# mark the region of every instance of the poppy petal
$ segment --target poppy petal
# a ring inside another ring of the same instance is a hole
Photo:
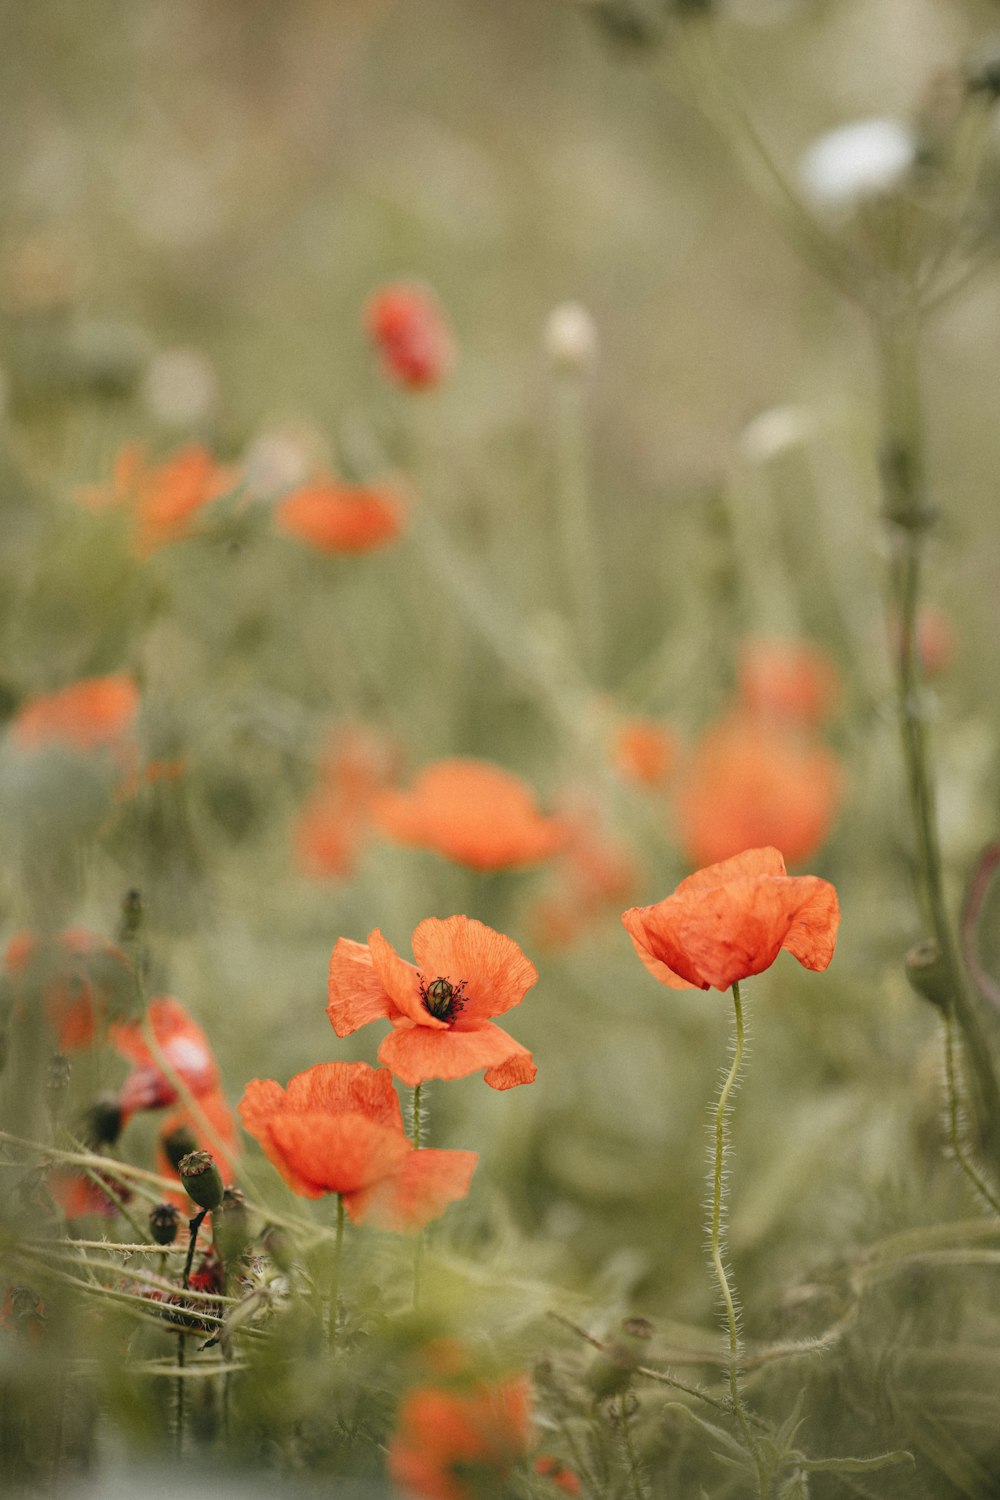
[[[745,876],[786,876],[786,867],[784,857],[778,849],[770,846],[749,848],[728,858],[700,869],[681,881],[674,892],[675,896],[723,885]]]
[[[830,883],[816,877],[799,877],[795,882],[803,899],[792,919],[791,926],[782,944],[804,967],[816,971],[826,970],[833,957],[840,915],[837,893]]]
[[[825,930],[814,924],[824,908],[812,886],[817,877],[801,878],[767,878],[763,880],[747,877],[698,894],[694,900],[678,902],[675,931],[678,943],[709,984],[723,991],[735,982],[763,971],[771,965],[788,938],[801,910],[812,908],[811,927],[803,929],[798,942],[817,957],[824,968],[832,954],[836,925],[828,905],[825,909]]]
[[[317,1065],[291,1078],[281,1104],[283,1113],[351,1113],[362,1114],[373,1122],[403,1132],[402,1117],[391,1075],[387,1069],[373,1069],[364,1062],[347,1063],[334,1062]]]
[[[419,924],[413,935],[413,951],[418,966],[426,982],[442,976],[456,984],[464,981],[462,1020],[484,1020],[504,1012],[519,1003],[538,977],[536,969],[513,940],[474,919],[458,915],[443,920],[428,918]]]
[[[655,957],[650,950],[641,914],[650,908],[632,908],[622,914],[622,921],[628,931],[634,948],[639,958],[650,973],[663,984],[675,989],[705,988],[693,980],[684,978],[673,970],[663,961]]]
[[[677,936],[677,920],[679,908],[679,898],[676,894],[655,905],[630,909],[622,914],[622,920],[643,963],[655,977],[672,988],[708,988],[708,983],[689,953],[682,947]]]
[[[450,1204],[466,1196],[478,1158],[477,1152],[428,1149],[410,1152],[404,1160],[400,1170],[373,1187],[351,1195],[345,1202],[352,1221],[356,1223],[370,1222],[384,1228],[400,1231],[417,1230],[441,1215]]]
[[[416,967],[402,959],[377,928],[369,936],[369,946],[375,971],[389,997],[391,1006],[399,1015],[419,1026],[445,1030],[446,1023],[431,1015],[420,992],[420,975]],[[390,1009],[390,1019],[397,1019]]]
[[[525,1050],[499,1027],[488,1023],[466,1030],[447,1028],[432,1030],[423,1026],[397,1028],[380,1044],[379,1057],[405,1085],[413,1087],[431,1078],[453,1079],[500,1066]]]
[[[369,946],[346,938],[339,938],[333,950],[329,967],[327,1013],[337,1035],[343,1038],[374,1020],[388,1017],[392,1008],[392,1003],[374,968]]]
[[[295,1190],[314,1197],[327,1192],[355,1192],[398,1170],[405,1156],[413,1149],[411,1143],[398,1132],[373,1123],[362,1115],[346,1114],[334,1117],[317,1113],[277,1115],[273,1117],[261,1144],[269,1158]]]

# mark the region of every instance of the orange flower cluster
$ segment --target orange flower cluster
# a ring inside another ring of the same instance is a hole
[[[769,844],[779,847],[790,864],[806,860],[828,838],[842,794],[843,778],[838,760],[818,736],[818,723],[830,712],[839,692],[835,669],[822,652],[807,643],[747,642],[739,673],[740,698],[737,705],[706,731],[678,777],[673,800],[677,836],[684,854],[693,866],[718,862],[750,846]]]
[[[106,1023],[115,995],[131,984],[131,971],[124,954],[97,935],[83,929],[69,929],[49,940],[27,931],[17,933],[9,940],[4,956],[4,970],[12,985],[15,1004],[21,1007],[32,993],[40,994],[44,1012],[59,1051],[66,1053],[94,1044],[101,1026]]]
[[[406,508],[402,493],[392,485],[370,486],[353,486],[331,478],[321,477],[283,497],[275,506],[274,521],[278,530],[320,551],[333,554],[366,552],[384,546],[399,535],[404,525]]]
[[[241,479],[237,471],[219,464],[203,446],[194,444],[184,448],[162,463],[149,465],[144,447],[137,442],[124,445],[115,462],[111,485],[90,487],[81,492],[81,501],[93,509],[121,508],[129,513],[133,527],[135,549],[140,558],[190,535],[196,514],[208,504],[235,490]]]
[[[244,1124],[293,1191],[305,1198],[340,1193],[348,1214],[357,1224],[370,1221],[397,1230],[417,1230],[466,1194],[478,1157],[470,1151],[416,1150],[405,1134],[398,1100],[388,1070],[361,1063],[323,1063],[291,1078],[286,1091],[276,1081],[251,1080],[238,1107]]]
[[[409,791],[386,791],[374,804],[374,818],[383,832],[399,843],[432,849],[454,861],[485,872],[537,863],[552,856],[566,841],[567,829],[560,820],[541,815],[531,789],[519,777],[498,766],[473,758],[451,758],[428,764],[416,778]]]
[[[652,975],[670,988],[728,989],[732,984],[769,968],[783,948],[787,950],[807,969],[824,970],[833,957],[839,920],[839,907],[834,887],[818,877],[788,877],[783,857],[776,848],[749,849],[734,857],[700,870],[681,882],[673,894],[653,905],[628,909],[621,917],[640,959]]]
[[[530,1385],[526,1377],[518,1375],[499,1381],[472,1381],[455,1387],[427,1385],[413,1389],[402,1403],[387,1455],[390,1479],[405,1494],[428,1500],[471,1500],[488,1491],[498,1493],[514,1465],[524,1457],[531,1440]]]
[[[427,389],[439,384],[450,372],[455,356],[453,339],[437,299],[428,288],[415,284],[399,283],[383,287],[369,299],[364,316],[366,329],[380,356],[383,370],[389,379],[412,391]]]
[[[140,705],[139,691],[134,681],[127,673],[82,679],[56,691],[31,698],[22,705],[11,722],[10,733],[12,743],[22,750],[38,749],[51,744],[62,744],[78,750],[123,749],[135,723]]]
[[[338,728],[320,764],[320,781],[304,806],[295,826],[294,839],[297,861],[302,872],[314,878],[345,878],[354,871],[361,848],[373,826],[373,802],[394,776],[398,757],[395,747],[383,737],[360,724]]]
[[[518,1004],[537,979],[537,971],[513,940],[474,920],[458,914],[445,920],[429,918],[420,923],[413,934],[414,965],[400,957],[377,929],[370,934],[366,945],[340,937],[330,960],[328,1014],[337,1036],[344,1036],[377,1019],[388,1018],[393,1029],[379,1047],[379,1058],[406,1084],[413,1087],[431,1078],[456,1079],[485,1069],[485,1082],[500,1091],[533,1081],[536,1071],[530,1052],[490,1020]]]

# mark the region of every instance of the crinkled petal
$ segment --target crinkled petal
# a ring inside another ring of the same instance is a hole
[[[519,1044],[515,1043],[517,1050],[501,1063],[486,1070],[484,1080],[488,1085],[498,1091],[505,1091],[511,1088],[533,1082],[537,1074],[537,1069],[530,1051]]]
[[[369,934],[369,945],[375,970],[390,999],[393,1008],[389,1014],[393,1021],[404,1018],[419,1026],[437,1030],[446,1028],[446,1023],[431,1015],[426,1006],[420,992],[420,974],[415,966],[401,959],[378,929]]]
[[[373,1123],[361,1115],[285,1114],[272,1119],[261,1142],[266,1154],[292,1188],[306,1196],[317,1196],[326,1192],[355,1192],[398,1170],[404,1157],[413,1149],[411,1143],[397,1131]]]
[[[373,1122],[402,1132],[403,1126],[399,1103],[390,1072],[384,1068],[374,1069],[364,1062],[333,1062],[317,1065],[291,1078],[282,1105],[282,1113],[318,1113],[335,1114],[349,1112],[363,1115]]]
[[[372,1187],[351,1195],[345,1202],[350,1217],[357,1223],[368,1222],[383,1228],[399,1231],[417,1230],[441,1215],[450,1204],[466,1196],[478,1158],[477,1152],[429,1149],[409,1152],[399,1171]]]
[[[463,1020],[484,1020],[504,1012],[519,1003],[538,977],[536,969],[513,940],[474,919],[458,915],[443,920],[428,918],[419,924],[413,935],[413,950],[417,965],[427,984],[440,976],[454,983],[465,982],[464,1005],[461,1014]]]
[[[817,877],[799,877],[794,881],[802,901],[792,917],[790,928],[782,944],[804,967],[816,971],[825,970],[833,958],[840,916],[837,894],[832,884]]]
[[[644,965],[661,982],[672,988],[708,988],[708,982],[689,954],[679,943],[677,934],[678,898],[674,895],[654,905],[630,909],[622,914],[622,920]]]
[[[327,1013],[337,1035],[343,1038],[372,1021],[388,1017],[393,1009],[392,1002],[374,968],[368,945],[345,938],[339,938],[333,950],[329,968]]]
[[[490,1023],[468,1029],[446,1028],[434,1031],[422,1026],[395,1028],[379,1048],[379,1057],[403,1083],[411,1087],[432,1078],[453,1079],[500,1066],[525,1049],[500,1028]]]
[[[768,846],[757,848],[750,848],[717,863],[708,865],[682,880],[674,892],[675,896],[728,884],[743,877],[754,876],[786,876],[785,859],[778,849]]]
[[[814,919],[823,909],[813,885],[817,878],[748,877],[677,900],[674,927],[675,940],[710,985],[724,991],[735,982],[769,968],[791,934],[800,912],[812,910]],[[826,953],[826,963],[833,954],[828,908],[825,928],[801,928],[797,940],[809,952]]]

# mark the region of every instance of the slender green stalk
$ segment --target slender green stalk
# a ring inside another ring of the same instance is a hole
[[[912,303],[901,302],[878,319],[875,327],[880,376],[882,413],[882,477],[885,516],[893,543],[891,581],[895,618],[893,636],[901,742],[914,836],[917,892],[925,921],[940,951],[948,979],[950,1009],[961,1029],[970,1075],[971,1108],[977,1138],[995,1163],[1000,1163],[1000,1092],[985,1029],[967,987],[945,899],[943,866],[935,810],[934,785],[926,730],[916,629],[927,531],[934,520],[926,499],[925,462],[919,382],[919,316]]]
[[[941,1015],[944,1046],[947,1121],[949,1144],[957,1162],[977,1195],[994,1213],[1000,1216],[1000,1200],[970,1156],[966,1146],[956,1058],[954,1017],[949,1012]]]
[[[341,1270],[345,1215],[343,1193],[337,1193],[336,1234],[334,1244],[330,1288],[329,1322],[328,1331],[329,1347],[331,1351],[335,1350],[337,1342],[340,1274]]]
[[[175,1455],[179,1460],[183,1457],[186,1417],[186,1395],[183,1374],[186,1362],[186,1332],[182,1329],[178,1334],[177,1367],[180,1377],[175,1382]],[[202,1209],[189,1220],[189,1243],[182,1278],[182,1289],[187,1292],[193,1263],[199,1231],[207,1213],[206,1209]]]
[[[623,1450],[629,1473],[629,1480],[634,1500],[648,1500],[648,1497],[635,1445],[631,1419],[630,1402],[633,1398],[630,1390],[626,1389],[619,1398],[619,1418]]]
[[[589,466],[584,415],[584,378],[582,370],[559,371],[556,381],[556,484],[566,589],[578,659],[587,673],[597,677],[600,670],[600,606],[597,565],[589,490]]]
[[[753,1433],[742,1390],[738,1303],[733,1284],[724,1262],[723,1251],[723,1224],[726,1181],[725,1165],[728,1154],[728,1127],[729,1105],[740,1078],[745,1042],[745,1029],[739,982],[732,985],[735,1021],[735,1035],[732,1064],[721,1088],[714,1115],[714,1147],[711,1194],[710,1251],[712,1265],[724,1305],[729,1356],[728,1365],[730,1400],[748,1450],[756,1464],[761,1497],[766,1495],[760,1452]]]
[[[415,1149],[421,1149],[426,1131],[426,1106],[423,1094],[423,1084],[418,1084],[413,1088],[412,1101],[412,1136]],[[413,1284],[413,1304],[415,1309],[419,1304],[422,1290],[423,1268],[425,1249],[425,1231],[422,1227],[417,1233],[415,1242]]]

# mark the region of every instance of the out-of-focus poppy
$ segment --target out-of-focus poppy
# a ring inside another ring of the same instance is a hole
[[[304,873],[314,878],[344,878],[353,872],[361,848],[372,827],[372,807],[375,796],[393,779],[398,759],[395,747],[384,737],[362,724],[339,728],[332,737],[330,748],[320,762],[320,781],[308,798],[295,825],[294,840],[298,864]]]
[[[386,791],[374,804],[375,820],[384,832],[398,842],[432,849],[457,862],[484,871],[537,863],[553,855],[564,843],[568,832],[560,820],[541,815],[530,787],[513,773],[491,763],[472,758],[450,758],[431,763],[418,774],[409,791]]]
[[[613,764],[621,776],[639,786],[655,789],[662,787],[667,783],[677,762],[678,748],[676,736],[666,725],[654,719],[635,716],[622,720],[615,732],[612,747]]]
[[[408,282],[384,286],[369,299],[364,314],[365,327],[380,356],[383,370],[388,378],[410,390],[423,390],[439,384],[451,371],[455,355],[453,338],[437,299],[428,288]]]
[[[92,1216],[113,1218],[118,1214],[120,1203],[127,1202],[131,1195],[127,1189],[110,1177],[94,1174],[99,1180],[70,1168],[52,1168],[46,1176],[46,1187],[54,1202],[58,1205],[66,1219],[71,1220]]]
[[[352,1220],[399,1230],[417,1230],[466,1195],[478,1155],[467,1151],[416,1150],[405,1134],[398,1100],[389,1071],[362,1063],[320,1064],[290,1079],[287,1090],[272,1080],[252,1080],[247,1086],[238,1109],[244,1124],[293,1191],[308,1198],[339,1192]]]
[[[839,920],[839,907],[834,886],[816,876],[788,877],[781,853],[775,848],[755,848],[701,870],[682,881],[673,894],[656,904],[628,909],[621,918],[643,963],[656,978],[671,988],[727,989],[735,982],[766,970],[785,948],[807,969],[824,970],[833,957]]]
[[[191,535],[194,517],[202,508],[234,490],[239,482],[238,471],[219,464],[203,445],[191,444],[158,465],[149,465],[142,444],[128,443],[120,452],[115,463],[110,487],[91,486],[81,491],[80,499],[93,509],[120,508],[129,511],[133,524],[135,550],[141,556],[146,556],[164,546]]]
[[[150,1001],[148,1008],[148,1019],[155,1040],[166,1061],[194,1097],[200,1099],[219,1090],[219,1074],[208,1040],[202,1028],[174,997],[160,996]],[[112,1026],[109,1039],[117,1051],[134,1065],[120,1089],[119,1100],[125,1118],[139,1110],[164,1108],[177,1102],[178,1094],[174,1084],[164,1071],[148,1042],[141,1020],[131,1020]]]
[[[844,777],[833,752],[807,732],[744,713],[733,713],[709,729],[695,749],[676,786],[673,801],[678,841],[688,861],[696,866],[719,861],[750,847],[771,843],[780,849],[790,864],[796,864],[813,854],[828,837],[840,799]]]
[[[738,670],[738,691],[741,704],[749,714],[815,727],[824,721],[836,707],[840,694],[839,674],[833,661],[821,647],[811,641],[753,638],[742,643]]]
[[[639,871],[633,851],[627,843],[607,830],[595,809],[579,806],[563,814],[568,830],[567,842],[553,866],[547,887],[530,909],[529,918],[531,929],[543,947],[556,948],[572,944],[612,909],[618,910],[635,892],[639,879]]]
[[[4,969],[12,983],[16,1003],[21,1004],[36,986],[59,1052],[73,1052],[94,1042],[98,1029],[113,1007],[114,999],[132,989],[131,969],[124,954],[101,937],[83,929],[69,929],[49,940],[27,931],[15,934],[9,941],[3,958]]]
[[[326,553],[361,553],[384,546],[399,535],[404,525],[406,506],[400,490],[390,484],[353,486],[331,478],[319,478],[283,497],[274,508],[274,523],[278,530]]]
[[[537,1071],[529,1051],[489,1019],[517,1005],[537,979],[537,971],[513,940],[466,916],[456,915],[444,920],[427,918],[416,927],[412,942],[416,966],[400,958],[378,929],[370,933],[367,945],[340,937],[330,958],[328,1015],[338,1036],[345,1036],[376,1019],[389,1018],[393,1029],[380,1046],[378,1057],[407,1085],[414,1086],[432,1078],[456,1079],[485,1069],[485,1082],[500,1090],[531,1082]]]
[[[412,1389],[402,1403],[388,1450],[388,1468],[391,1479],[405,1494],[424,1500],[473,1500],[478,1495],[499,1490],[516,1462],[523,1458],[531,1439],[530,1382],[522,1375],[496,1381],[479,1380],[463,1388],[424,1386]]]
[[[561,1463],[552,1456],[542,1455],[536,1459],[534,1467],[537,1474],[548,1479],[558,1488],[564,1492],[573,1495],[578,1495],[581,1491],[581,1482],[576,1472]]]
[[[178,1177],[176,1160],[177,1152],[168,1150],[168,1142],[182,1140],[189,1150],[207,1150],[215,1159],[225,1184],[233,1183],[236,1173],[236,1164],[239,1153],[239,1139],[234,1115],[220,1089],[216,1088],[197,1097],[195,1109],[183,1104],[164,1118],[157,1135],[157,1157],[156,1170],[164,1176]]]
[[[34,749],[53,744],[62,744],[78,750],[122,749],[133,727],[140,705],[139,691],[133,679],[125,672],[105,676],[82,679],[56,691],[31,698],[22,705],[10,723],[11,742],[20,749]]]

